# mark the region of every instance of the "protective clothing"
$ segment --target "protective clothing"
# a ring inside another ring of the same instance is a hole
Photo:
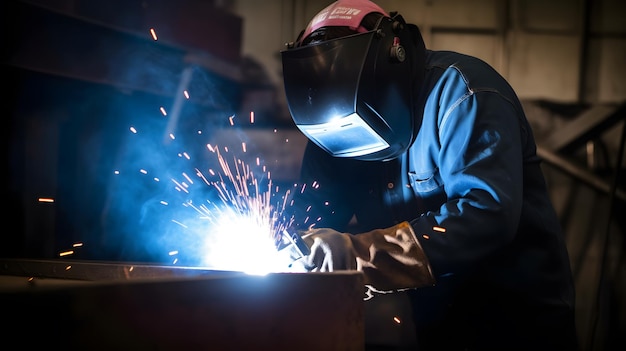
[[[412,110],[401,117],[413,119],[417,128],[408,149],[397,157],[374,160],[335,156],[311,137],[303,158],[300,182],[317,185],[294,195],[291,207],[293,222],[302,227],[330,228],[340,233],[355,233],[355,239],[332,233],[332,244],[319,244],[321,252],[330,252],[332,265],[348,263],[340,251],[348,249],[348,258],[364,252],[358,237],[408,221],[428,263],[436,284],[409,290],[420,350],[558,350],[577,350],[577,339],[574,318],[574,287],[566,245],[545,182],[532,131],[518,97],[505,79],[486,63],[477,58],[453,52],[426,50],[422,79],[414,79],[407,91],[411,94]],[[323,260],[311,258],[310,262],[330,268]],[[329,231],[320,229],[320,239]],[[320,64],[331,64],[335,61],[320,61]]]
[[[412,114],[412,85],[421,78],[425,49],[422,38],[416,26],[408,26],[399,15],[381,17],[374,29],[352,35],[305,46],[298,45],[313,30],[325,26],[345,26],[354,28],[368,11],[383,12],[370,2],[353,0],[334,3],[313,19],[305,31],[304,37],[281,52],[286,96],[290,113],[296,125],[309,139],[334,156],[355,158],[362,160],[391,160],[406,151],[414,137],[419,122],[419,118],[405,118]]]
[[[313,32],[323,27],[334,26],[346,26],[359,33],[367,32],[369,30],[360,25],[363,19],[368,13],[376,12],[390,17],[385,10],[376,4],[370,1],[356,0],[344,0],[332,3],[322,10],[314,17],[311,20],[303,32],[299,39],[304,40]]]
[[[312,229],[303,233],[302,238],[310,247],[310,254],[301,258],[296,264],[306,268],[311,271],[330,272],[340,270],[357,270],[363,272],[365,284],[377,292],[387,292],[427,286],[431,286],[435,283],[428,261],[412,228],[408,222],[403,222],[388,228],[374,230],[356,235],[338,232],[329,228]]]
[[[306,227],[332,228],[340,232],[359,233],[390,226],[400,221],[409,221],[430,265],[436,284],[431,287],[410,290],[420,345],[426,350],[454,349],[469,345],[486,349],[537,349],[539,344],[553,349],[574,350],[576,342],[574,315],[574,287],[566,248],[558,220],[549,198],[531,128],[524,115],[522,107],[510,86],[493,69],[478,59],[452,52],[428,51],[425,81],[419,93],[415,110],[423,111],[424,117],[419,133],[407,152],[393,161],[375,162],[333,157],[311,142],[305,150],[300,179],[305,184],[318,184],[295,196],[291,210],[295,221]],[[453,330],[458,338],[445,337]]]

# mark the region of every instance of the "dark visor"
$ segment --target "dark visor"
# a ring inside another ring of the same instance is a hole
[[[295,123],[306,136],[334,156],[355,156],[375,152],[389,146],[358,114],[357,108],[360,78],[376,31],[371,31],[307,46],[288,50],[282,52],[283,70],[286,95],[291,114]]]
[[[292,49],[282,52],[283,70],[286,94],[292,115],[296,120],[296,124],[314,124],[325,123],[333,116],[346,116],[355,112],[356,102],[356,96],[359,80],[374,32],[368,32],[299,48]]]

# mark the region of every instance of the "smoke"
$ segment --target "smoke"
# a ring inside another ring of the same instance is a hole
[[[199,237],[205,234],[210,223],[188,204],[212,206],[221,202],[217,189],[205,183],[197,174],[198,170],[213,182],[220,179],[208,169],[220,170],[216,155],[207,148],[225,127],[233,131],[228,153],[223,153],[230,163],[242,153],[241,143],[247,143],[247,134],[239,128],[248,116],[237,116],[241,102],[241,84],[228,73],[237,72],[238,62],[220,62],[232,70],[223,70],[212,61],[197,57],[190,49],[152,40],[148,32],[143,36],[104,28],[96,21],[65,21],[57,23],[52,16],[45,21],[35,21],[42,30],[34,31],[20,25],[14,28],[26,40],[9,49],[8,53],[52,54],[48,73],[6,67],[12,94],[11,117],[10,126],[11,144],[9,148],[19,163],[9,169],[11,187],[15,187],[17,209],[10,217],[19,222],[24,238],[12,240],[10,245],[23,246],[24,256],[55,256],[78,241],[84,244],[74,257],[112,260],[164,262],[200,260]],[[46,205],[32,201],[32,197],[54,197],[55,203]],[[257,171],[261,181],[268,182],[263,172]],[[31,15],[39,17],[39,11],[28,11]]]
[[[216,191],[198,178],[196,169],[205,170],[218,167],[218,162],[206,146],[217,131],[226,126],[239,105],[240,94],[238,84],[185,61],[186,52],[172,47],[131,39],[115,51],[108,53],[108,74],[130,93],[103,95],[93,94],[92,101],[99,98],[102,102],[86,107],[85,118],[102,119],[100,132],[82,136],[84,148],[83,162],[86,166],[86,176],[104,192],[98,230],[82,228],[86,248],[92,247],[90,258],[130,261],[173,262],[177,257],[171,254],[186,246],[192,248],[197,235],[195,225],[184,224],[198,214],[183,205],[190,203],[212,202],[219,200]],[[179,255],[189,261],[198,254]],[[101,38],[99,46],[106,46],[106,38]],[[100,116],[93,116],[93,110],[99,110]]]
[[[198,215],[182,204],[216,200],[216,193],[196,175],[195,167],[209,168],[217,166],[215,162],[210,163],[208,158],[195,157],[202,152],[208,153],[202,135],[179,137],[164,141],[163,137],[166,126],[165,116],[158,120],[153,117],[140,119],[122,131],[127,134],[118,152],[113,169],[108,172],[112,174],[108,192],[109,196],[108,216],[104,219],[111,237],[106,244],[110,250],[116,251],[120,260],[156,261],[160,262],[171,261],[170,252],[177,250],[189,240],[190,228],[179,225],[189,218]]]

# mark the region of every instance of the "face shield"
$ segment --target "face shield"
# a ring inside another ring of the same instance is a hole
[[[397,20],[383,16],[375,30],[301,47],[290,48],[281,52],[286,96],[291,115],[296,125],[309,139],[332,155],[338,157],[348,157],[363,160],[387,160],[395,158],[407,150],[414,137],[415,120],[413,115],[412,96],[413,77],[411,57],[413,53],[410,34]]]

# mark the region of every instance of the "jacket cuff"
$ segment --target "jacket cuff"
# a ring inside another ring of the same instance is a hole
[[[436,282],[431,269],[430,263],[409,222],[404,221],[390,228],[373,230],[369,232],[351,236],[357,260],[357,270],[363,271],[365,278],[365,284],[369,286],[374,290],[380,292],[402,290],[431,286]]]

